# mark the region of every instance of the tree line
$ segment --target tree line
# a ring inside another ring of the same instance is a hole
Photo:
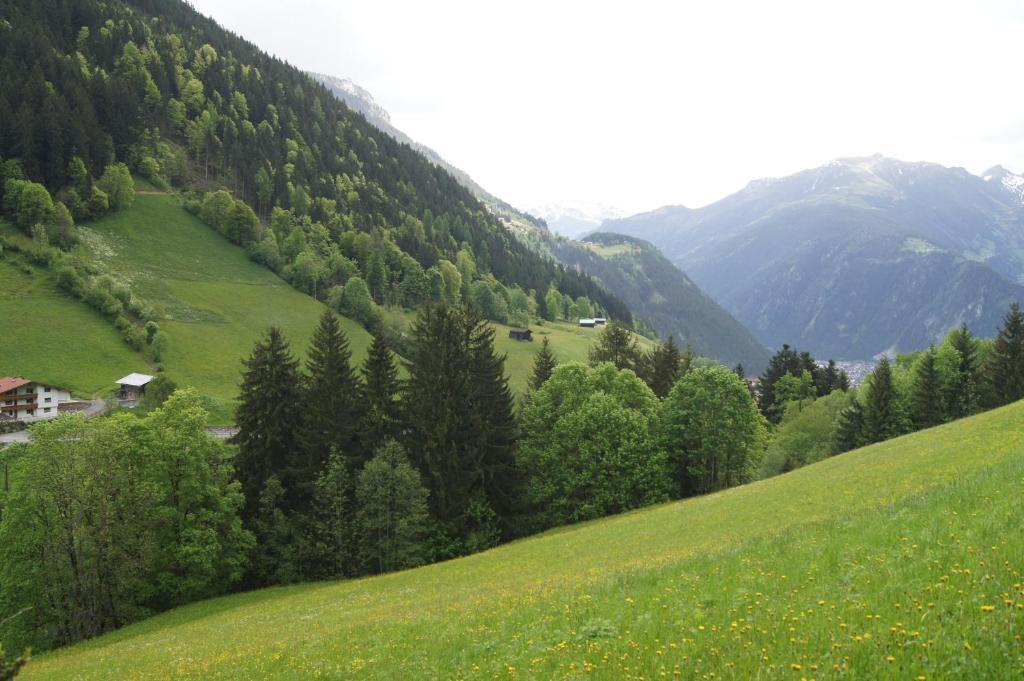
[[[761,380],[761,404],[776,423],[761,475],[774,475],[832,455],[959,419],[1024,398],[1024,317],[1017,303],[1012,303],[994,340],[976,338],[965,324],[951,330],[939,344],[923,351],[881,358],[873,371],[857,389],[850,389],[844,378],[840,380],[839,390],[824,392],[815,386],[828,384],[804,375],[800,355],[784,347]],[[819,369],[819,377],[829,375],[828,369]],[[784,365],[790,366],[786,373],[779,369]]]
[[[643,353],[624,326],[614,323],[603,331],[588,363],[559,363],[549,343],[541,343],[528,392],[519,405],[508,387],[503,356],[494,351],[494,329],[471,307],[425,305],[411,329],[409,351],[401,365],[384,335],[376,335],[361,366],[353,365],[348,341],[333,312],[324,312],[301,365],[278,329],[270,328],[245,362],[234,443],[224,444],[205,435],[202,402],[193,390],[178,390],[147,415],[121,414],[88,421],[62,417],[34,428],[34,441],[5,450],[12,469],[12,490],[0,498],[0,616],[30,608],[28,614],[0,627],[0,637],[12,650],[28,644],[40,650],[93,636],[174,605],[242,588],[379,573],[459,556],[544,529],[739,484],[754,477],[766,443],[766,424],[742,379],[725,367],[699,367],[670,341]]]

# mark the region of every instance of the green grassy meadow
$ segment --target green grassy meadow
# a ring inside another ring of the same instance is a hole
[[[554,353],[559,362],[579,361],[586,362],[590,348],[604,328],[582,328],[570,323],[545,321],[542,325],[538,324],[531,325],[533,342],[520,341],[509,338],[508,333],[511,327],[495,323],[495,347],[498,352],[506,355],[506,371],[510,378],[510,385],[514,392],[522,392],[526,390],[528,380],[532,372],[533,361],[543,338],[547,337]],[[639,346],[645,350],[654,345],[651,341],[640,336],[636,336]]]
[[[553,531],[470,557],[380,577],[270,589],[217,599],[175,610],[86,643],[42,656],[27,668],[26,679],[476,678],[729,679],[823,678],[974,679],[1019,678],[1024,671],[1024,535],[1020,532],[1024,498],[1024,402],[975,417],[842,455],[778,477],[722,492]]]
[[[172,195],[137,195],[132,209],[111,215],[80,228],[90,256],[102,260],[109,270],[130,282],[134,290],[156,307],[163,318],[161,325],[169,335],[169,347],[163,362],[167,374],[180,385],[192,385],[211,399],[217,422],[229,422],[242,371],[241,360],[250,354],[253,345],[272,324],[282,327],[296,354],[302,356],[324,305],[297,291],[273,273],[248,259],[246,254],[182,208]],[[356,323],[345,318],[341,322],[350,339],[354,360],[361,362],[370,342],[369,334]]]
[[[44,382],[72,389],[77,397],[90,397],[103,394],[113,389],[115,380],[132,371],[144,371],[149,368],[145,359],[124,343],[115,329],[101,314],[59,290],[54,279],[47,269],[27,265],[24,259],[14,254],[7,254],[0,262],[0,376],[21,375]],[[31,274],[27,274],[21,267],[27,267]]]
[[[249,260],[246,254],[182,208],[176,196],[138,193],[132,208],[78,227],[83,241],[76,253],[97,261],[158,309],[170,342],[162,363],[168,375],[180,385],[192,385],[207,397],[213,423],[231,423],[242,368],[241,361],[271,324],[280,326],[301,358],[324,305],[297,291],[272,272]],[[22,374],[67,387],[84,396],[103,395],[114,389],[113,380],[133,371],[150,372],[156,369],[142,355],[131,350],[101,314],[59,291],[46,268],[34,268],[31,277],[14,267],[13,255],[0,262],[0,337],[13,340],[0,355],[0,374]],[[508,339],[508,326],[496,325],[496,349],[508,355],[507,369],[513,391],[524,392],[540,339],[547,335],[560,361],[586,360],[587,352],[601,329],[582,329],[568,323],[548,323],[534,326],[535,343],[525,343]],[[355,362],[362,363],[371,338],[358,323],[342,317],[342,324],[349,337]],[[388,311],[388,316],[411,324],[412,312]],[[638,337],[642,348],[651,345],[649,340]]]

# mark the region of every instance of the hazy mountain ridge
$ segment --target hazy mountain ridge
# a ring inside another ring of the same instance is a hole
[[[839,160],[782,178],[758,180],[726,198],[697,210],[674,205],[602,225],[602,230],[649,239],[770,347],[789,342],[821,354],[853,359],[870,357],[884,351],[926,346],[951,326],[966,320],[978,333],[992,335],[1010,300],[1024,298],[1024,240],[1024,206],[1020,197],[1024,179],[998,167],[978,178],[961,168],[948,168],[932,163],[909,163],[879,156]]]
[[[767,363],[769,355],[765,347],[739,322],[698,287],[686,274],[671,263],[649,242],[617,234],[594,233],[581,242],[555,237],[550,240],[550,249],[560,261],[586,272],[613,291],[620,291],[623,299],[635,315],[650,324],[663,337],[674,336],[681,345],[690,344],[698,354],[715,358],[731,367],[740,362],[750,371],[760,371]]]

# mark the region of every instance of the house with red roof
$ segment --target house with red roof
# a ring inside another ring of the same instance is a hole
[[[57,416],[59,404],[71,401],[70,391],[64,389],[20,377],[0,377],[0,421],[24,421],[28,422],[49,419]]]

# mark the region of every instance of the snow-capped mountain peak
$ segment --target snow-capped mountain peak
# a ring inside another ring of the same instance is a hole
[[[1020,203],[1024,206],[1024,175],[1015,174],[1001,165],[997,165],[989,169],[983,173],[982,179],[991,183],[999,183],[1005,191],[1014,197]]]

